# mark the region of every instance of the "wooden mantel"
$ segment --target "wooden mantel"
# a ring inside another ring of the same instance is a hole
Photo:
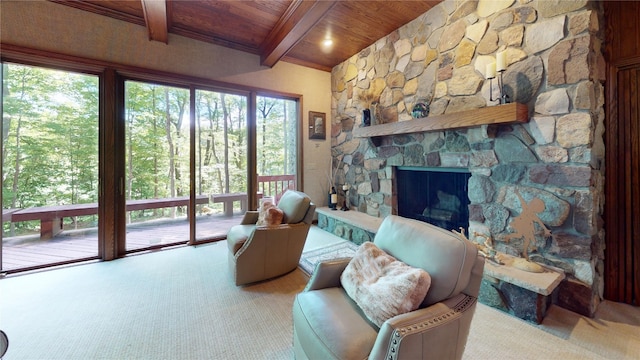
[[[383,136],[396,135],[420,132],[437,131],[464,128],[490,124],[524,123],[528,122],[529,118],[527,105],[519,103],[510,103],[502,105],[486,107],[472,110],[427,117],[413,120],[355,128],[353,131],[353,137],[368,138],[379,138]]]

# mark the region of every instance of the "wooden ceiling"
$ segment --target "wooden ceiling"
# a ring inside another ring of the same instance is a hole
[[[406,1],[316,0],[95,0],[49,0],[54,2],[144,26],[148,29],[150,40],[171,43],[168,34],[175,34],[259,55],[262,65],[271,67],[280,60],[330,72],[333,67],[437,5],[441,0],[422,1],[410,0]],[[333,39],[333,45],[324,49],[322,43],[327,38]]]

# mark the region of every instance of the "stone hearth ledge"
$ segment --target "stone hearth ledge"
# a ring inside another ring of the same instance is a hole
[[[537,293],[546,296],[550,295],[565,277],[564,273],[559,272],[545,267],[545,271],[541,273],[528,272],[509,265],[499,265],[487,260],[485,264],[484,272],[485,276],[489,276]],[[502,255],[509,257],[509,255]]]
[[[318,227],[335,235],[359,245],[366,241],[372,241],[381,224],[383,219],[360,212],[352,210],[348,211],[332,210],[327,207],[322,207],[315,209],[318,216]]]
[[[545,266],[545,271],[541,273],[528,272],[509,265],[498,265],[486,259],[484,270],[484,274],[479,297],[479,301],[484,304],[502,310],[522,319],[540,324],[545,316],[549,307],[553,302],[554,293],[558,286],[565,277],[564,273],[559,270],[555,270]]]
[[[375,234],[382,223],[383,219],[366,214],[361,212],[350,210],[351,211],[332,210],[327,207],[322,207],[316,210],[316,211],[323,214],[340,220],[343,222],[353,226],[356,226],[366,231],[371,232]]]

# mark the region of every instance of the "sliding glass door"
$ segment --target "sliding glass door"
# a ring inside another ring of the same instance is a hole
[[[210,203],[196,207],[196,241],[225,238],[230,227],[239,223],[248,207],[248,186],[247,175],[248,153],[248,96],[200,89],[196,91],[195,141],[195,157],[196,195],[209,197]]]
[[[2,242],[0,250],[0,271],[22,270],[98,257],[98,178],[99,80],[98,76],[9,63],[2,63]]]
[[[261,196],[271,197],[277,202],[284,192],[289,189],[297,189],[298,185],[297,171],[298,161],[298,141],[299,121],[298,101],[291,99],[263,96],[258,96],[256,110],[256,144],[257,154],[256,159],[258,190]]]
[[[2,241],[0,249],[0,272],[14,272],[92,259],[112,259],[129,253],[168,246],[224,239],[229,229],[239,223],[247,210],[255,208],[255,199],[272,196],[276,202],[285,191],[299,187],[298,161],[300,122],[298,99],[211,86],[203,81],[193,84],[164,77],[147,76],[142,79],[128,72],[126,76],[113,69],[82,67],[89,74],[4,62],[2,66],[2,208]]]
[[[247,102],[247,96],[223,92],[198,89],[194,90],[144,82],[125,81],[125,104],[126,172],[125,191],[127,213],[126,250],[130,251],[190,242],[189,210],[191,187],[191,151],[194,151],[195,169],[195,241],[200,241],[224,238],[229,228],[239,223],[244,212],[248,208],[247,175]],[[191,100],[195,101],[194,127],[195,145],[191,150]]]
[[[174,244],[185,243],[189,240],[189,230],[188,213],[190,182],[189,104],[190,94],[188,89],[142,82],[125,81],[125,161],[126,241],[126,250],[130,251]],[[206,196],[199,200],[205,203],[209,200]]]

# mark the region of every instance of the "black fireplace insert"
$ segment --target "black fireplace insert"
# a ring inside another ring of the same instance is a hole
[[[440,168],[398,167],[396,171],[396,175],[398,215],[430,223],[448,230],[454,230],[459,231],[461,227],[468,233],[469,219],[469,201],[467,193],[468,187],[468,181],[471,175],[467,170]]]

